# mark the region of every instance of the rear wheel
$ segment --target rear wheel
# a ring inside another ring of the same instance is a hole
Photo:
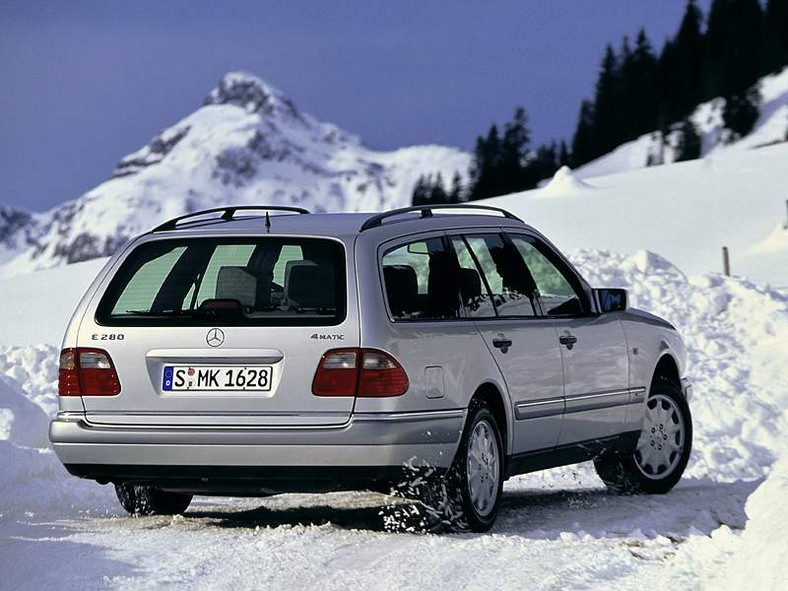
[[[653,387],[646,404],[646,410],[640,436],[633,452],[602,457],[594,461],[595,468],[601,479],[613,490],[624,493],[662,494],[671,490],[680,479],[689,460],[693,435],[691,413],[686,400],[680,390],[670,382],[658,382]]]
[[[125,483],[115,485],[116,494],[123,508],[131,515],[171,515],[184,513],[188,507],[193,497],[191,494],[164,491],[148,485],[137,485]]]
[[[499,508],[503,483],[503,447],[500,429],[495,418],[486,405],[480,402],[473,402],[470,407],[468,420],[458,452],[448,478],[455,483],[461,508],[469,529],[476,532],[486,531],[494,524]]]

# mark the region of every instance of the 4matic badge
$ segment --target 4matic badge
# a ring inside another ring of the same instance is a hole
[[[313,333],[310,337],[310,339],[317,340],[325,340],[340,341],[345,339],[345,334],[329,333]]]

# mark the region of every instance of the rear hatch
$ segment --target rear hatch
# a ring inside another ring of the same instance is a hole
[[[77,346],[105,350],[113,361],[122,389],[117,396],[82,396],[88,421],[95,424],[198,426],[241,426],[336,425],[346,423],[353,409],[354,397],[317,397],[311,391],[312,378],[324,352],[333,347],[357,347],[359,343],[357,312],[353,282],[349,282],[344,243],[336,239],[277,236],[166,238],[141,243],[128,254],[91,304],[80,327]]]

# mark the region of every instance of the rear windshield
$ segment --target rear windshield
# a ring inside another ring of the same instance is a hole
[[[126,259],[112,280],[97,309],[96,321],[104,325],[315,325],[319,326],[340,324],[344,319],[346,307],[344,248],[336,241],[323,239],[265,238],[161,240],[140,245]]]

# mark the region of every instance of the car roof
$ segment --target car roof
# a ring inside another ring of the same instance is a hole
[[[531,228],[520,220],[496,214],[473,214],[465,212],[437,213],[423,218],[418,210],[382,219],[376,224],[381,214],[377,212],[359,213],[270,214],[239,215],[227,220],[219,218],[203,219],[186,222],[171,228],[153,230],[156,236],[200,236],[261,235],[296,235],[346,237],[362,233],[376,236],[445,229],[459,226],[466,227],[504,226],[518,228]],[[371,220],[375,225],[362,230]],[[266,216],[270,226],[266,227]]]

